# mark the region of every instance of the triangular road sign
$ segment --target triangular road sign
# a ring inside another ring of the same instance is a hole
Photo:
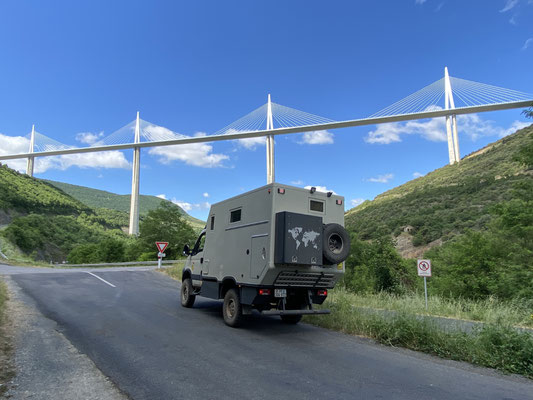
[[[156,242],[156,245],[159,251],[159,252],[163,253],[166,248],[167,247],[169,243],[167,242]]]

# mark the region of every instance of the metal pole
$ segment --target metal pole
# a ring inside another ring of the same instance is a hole
[[[129,235],[139,235],[139,210],[138,206],[139,198],[139,190],[140,168],[140,147],[134,147],[133,159],[132,182],[132,186],[130,206],[130,212]],[[137,112],[134,143],[140,143],[140,119],[139,112]]]
[[[156,268],[161,269],[162,263],[162,257],[158,257],[158,267]]]
[[[266,145],[267,167],[267,184],[273,183],[275,180],[275,174],[274,151],[274,140],[273,135],[267,135],[266,140]],[[267,125],[266,130],[273,130],[273,119],[272,114],[271,97],[268,93],[267,112]]]
[[[425,299],[426,311],[428,308],[428,304],[427,287],[427,283],[425,275],[424,277],[424,283],[425,295]]]
[[[29,156],[27,162],[27,169],[26,174],[31,177],[33,177],[34,171],[34,156]],[[30,140],[29,153],[33,153],[34,152],[35,132],[35,125],[32,125],[32,128]]]

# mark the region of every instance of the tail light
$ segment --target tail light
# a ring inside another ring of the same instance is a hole
[[[323,297],[327,296],[327,290],[323,289],[322,290],[318,290],[317,293],[318,296],[323,296]]]
[[[269,289],[259,289],[259,295],[263,295],[267,296],[271,294],[271,290]]]

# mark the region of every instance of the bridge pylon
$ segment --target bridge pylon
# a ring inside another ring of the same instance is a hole
[[[27,158],[27,165],[26,174],[31,177],[33,177],[34,169],[34,158],[35,157],[31,156]],[[32,129],[30,138],[30,142],[29,149],[28,153],[33,153],[34,151],[35,137],[35,125],[32,125]]]
[[[132,235],[139,235],[139,193],[140,171],[140,147],[134,147],[133,156],[132,181],[132,187],[130,205],[130,211],[129,234]],[[140,114],[137,112],[135,131],[134,143],[140,143]]]
[[[267,169],[267,184],[273,183],[275,180],[275,168],[274,145],[274,139],[273,135],[266,135],[266,147]],[[267,123],[266,130],[273,130],[273,120],[272,109],[271,96],[272,95],[268,94],[267,109],[267,117],[266,121]]]
[[[450,165],[460,161],[458,137],[456,115],[452,114],[450,115],[446,115],[446,124],[447,136],[449,155],[449,161]],[[455,106],[452,89],[447,67],[445,67],[445,108],[446,110],[450,109],[451,110],[455,109]]]

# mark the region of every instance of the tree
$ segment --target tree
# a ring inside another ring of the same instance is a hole
[[[179,257],[185,244],[191,244],[195,239],[195,233],[193,229],[184,219],[176,207],[167,202],[162,202],[158,208],[150,211],[143,220],[140,225],[140,231],[139,240],[143,253],[149,253],[153,254],[153,259],[157,258],[157,250],[155,244],[156,241],[168,241],[169,245],[166,250],[167,258],[171,259],[175,259]]]
[[[528,118],[533,118],[533,106],[527,109],[522,111],[522,115],[523,114]]]

